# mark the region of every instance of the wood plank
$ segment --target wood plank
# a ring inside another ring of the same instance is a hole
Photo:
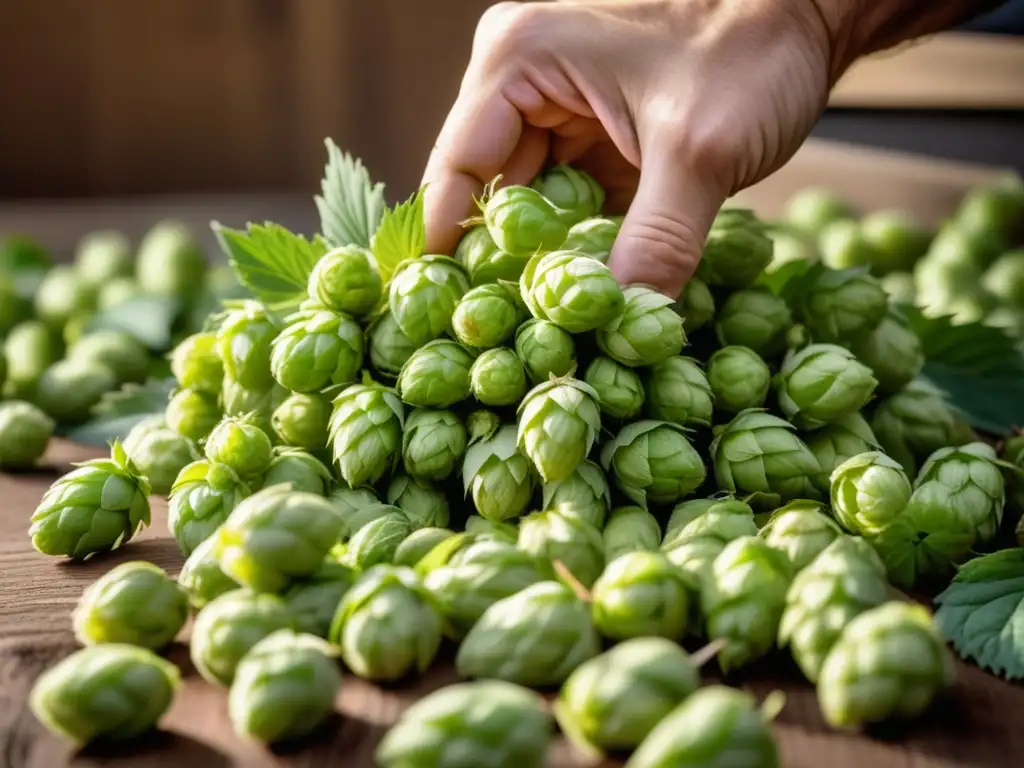
[[[117,767],[150,768],[227,768],[371,768],[373,748],[399,713],[420,695],[457,680],[448,648],[426,677],[398,687],[379,688],[347,674],[334,717],[309,739],[286,749],[272,750],[246,743],[233,734],[227,717],[226,692],[203,681],[189,664],[186,647],[188,628],[167,655],[183,669],[184,685],[158,731],[122,748],[90,748],[78,753],[43,729],[26,708],[26,699],[38,674],[75,649],[69,614],[83,587],[115,564],[131,559],[149,559],[176,574],[183,560],[166,529],[166,503],[155,500],[153,525],[117,553],[77,566],[35,553],[27,537],[30,513],[47,486],[73,462],[97,455],[97,451],[54,440],[40,470],[16,475],[0,474],[0,664],[0,764],[7,768]],[[1024,687],[1007,683],[958,662],[956,686],[947,700],[918,722],[896,726],[868,735],[832,731],[821,720],[812,687],[802,681],[791,662],[777,654],[728,681],[763,696],[778,688],[787,694],[787,704],[774,726],[786,768],[912,768],[1006,768],[1024,755],[1024,733],[1017,725],[1024,716]],[[550,751],[549,768],[581,768],[586,764],[573,757],[560,738]],[[706,670],[705,682],[719,681],[713,670]],[[618,764],[607,760],[605,768]]]

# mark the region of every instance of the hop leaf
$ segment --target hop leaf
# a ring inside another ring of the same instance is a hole
[[[382,281],[386,283],[390,279],[398,265],[404,260],[418,258],[423,254],[425,238],[425,228],[423,216],[423,189],[422,187],[408,199],[394,208],[385,211],[379,227],[372,238],[372,250],[377,261]]]
[[[329,137],[325,142],[328,152],[328,158],[321,186],[322,194],[314,198],[320,217],[323,236],[334,246],[348,245],[370,246],[372,236],[379,226],[386,207],[383,184],[372,182],[366,169],[360,161],[347,153],[343,153]]]

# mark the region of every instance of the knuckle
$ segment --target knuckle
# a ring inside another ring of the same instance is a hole
[[[477,54],[488,61],[499,62],[510,56],[523,56],[537,48],[541,40],[545,39],[549,22],[549,10],[544,4],[514,2],[501,2],[487,9],[482,16],[478,25],[474,45]]]

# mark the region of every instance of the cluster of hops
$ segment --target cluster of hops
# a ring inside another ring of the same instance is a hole
[[[32,241],[21,239],[0,243],[0,469],[21,469],[34,465],[41,458],[55,427],[75,427],[89,420],[103,397],[123,387],[159,377],[166,364],[161,350],[153,349],[132,332],[133,319],[153,310],[148,301],[171,301],[179,318],[176,329],[179,339],[202,324],[211,304],[241,289],[230,268],[210,269],[191,232],[178,221],[159,221],[141,240],[135,250],[125,234],[111,229],[91,232],[80,238],[72,264],[54,264],[50,254]],[[154,477],[155,490],[166,494],[166,485]]]
[[[177,582],[195,615],[191,659],[205,679],[230,688],[230,714],[239,733],[268,742],[303,735],[323,721],[340,682],[332,656],[361,679],[393,683],[425,672],[446,638],[458,644],[456,668],[467,681],[433,694],[408,711],[380,745],[376,760],[384,768],[449,766],[454,754],[479,766],[537,765],[556,723],[583,752],[632,752],[629,767],[719,763],[741,753],[749,766],[779,765],[766,713],[739,690],[700,686],[698,667],[712,657],[728,676],[779,648],[788,648],[819,692],[828,721],[846,726],[917,714],[950,684],[949,658],[924,609],[891,601],[889,586],[946,576],[999,528],[1005,494],[1000,463],[920,374],[923,357],[917,338],[894,311],[879,280],[863,269],[809,268],[778,294],[761,277],[774,258],[770,227],[746,209],[724,209],[713,224],[699,271],[678,300],[643,286],[620,286],[606,265],[620,222],[602,214],[603,192],[592,178],[568,166],[555,166],[530,185],[488,190],[454,257],[423,254],[382,272],[371,250],[346,245],[327,252],[312,269],[302,306],[284,317],[253,299],[229,306],[208,329],[187,338],[170,355],[178,386],[162,418],[140,425],[110,459],[62,478],[37,510],[32,539],[40,551],[82,558],[120,545],[148,518],[147,492],[169,493],[169,526],[186,558]],[[94,614],[92,634],[130,643],[155,631],[122,604]],[[52,724],[75,689],[58,677],[37,701]],[[554,719],[531,688],[560,691]],[[708,642],[706,653],[689,657],[679,644],[691,638]]]

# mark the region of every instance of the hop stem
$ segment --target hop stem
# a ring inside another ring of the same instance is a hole
[[[691,660],[697,668],[702,667],[715,657],[727,644],[727,640],[723,638],[719,638],[709,643],[690,656]]]
[[[553,567],[558,577],[564,581],[575,593],[581,601],[589,603],[592,599],[591,593],[572,573],[566,565],[560,559],[553,561]]]
[[[786,694],[780,690],[773,690],[763,701],[760,708],[762,716],[766,722],[771,722],[777,717],[784,707],[786,703]]]

